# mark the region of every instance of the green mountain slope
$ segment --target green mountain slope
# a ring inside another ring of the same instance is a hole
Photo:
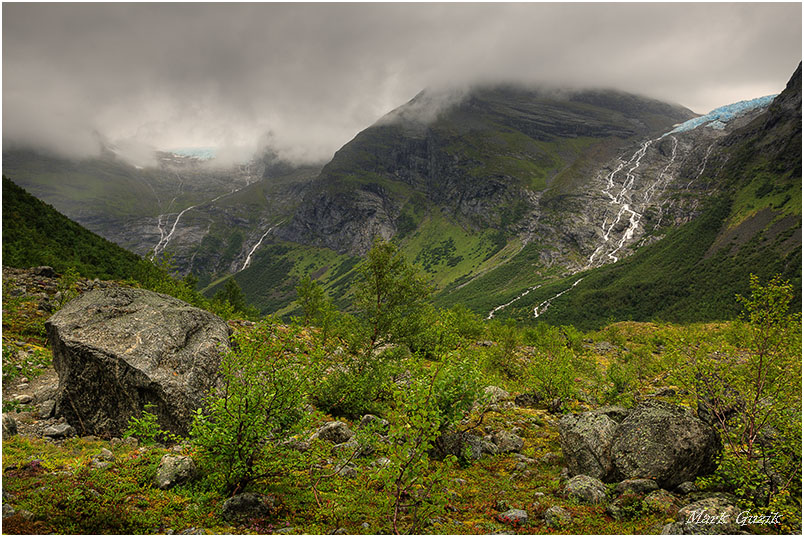
[[[571,324],[582,328],[599,327],[609,320],[663,320],[681,322],[734,318],[739,312],[734,294],[749,294],[749,274],[756,274],[765,282],[777,273],[792,281],[797,291],[794,308],[801,309],[801,65],[784,90],[764,114],[723,140],[720,157],[725,165],[709,180],[718,186],[719,195],[709,200],[698,218],[668,233],[666,237],[618,263],[569,277],[531,292],[499,314],[523,321],[534,321],[534,309],[562,291],[569,290],[554,300],[538,319],[553,324]],[[483,286],[505,278],[507,267],[501,267],[500,272],[475,282],[441,302],[445,304],[469,300],[484,308],[489,305],[471,297],[482,296]]]
[[[51,266],[59,273],[73,266],[83,275],[90,278],[121,279],[132,277],[136,272],[140,257],[91,232],[58,212],[52,207],[29,194],[3,175],[2,253],[4,265],[21,268],[43,265]]]

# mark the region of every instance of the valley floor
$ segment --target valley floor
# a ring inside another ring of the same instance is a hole
[[[290,440],[302,444],[295,459],[280,461],[274,474],[257,480],[250,487],[269,506],[258,515],[239,519],[225,514],[227,498],[201,479],[162,491],[153,482],[163,456],[195,455],[192,444],[180,441],[172,445],[147,445],[134,439],[103,439],[56,432],[63,419],[50,417],[52,398],[58,384],[42,326],[55,303],[56,281],[25,271],[4,271],[3,314],[3,532],[9,534],[93,534],[97,533],[168,534],[385,534],[394,532],[387,492],[378,474],[385,463],[379,453],[363,457],[321,439],[307,439],[333,417],[316,411],[310,431]],[[631,496],[616,492],[613,484],[608,485],[603,500],[593,504],[567,493],[568,474],[559,438],[559,420],[563,412],[582,412],[609,403],[631,406],[642,401],[659,400],[690,406],[690,392],[674,384],[667,368],[676,342],[692,335],[713,339],[735,330],[734,323],[683,326],[625,322],[583,335],[581,352],[598,370],[607,371],[632,364],[632,374],[620,382],[611,374],[593,378],[580,372],[574,380],[579,387],[577,398],[557,406],[536,396],[517,373],[532,349],[520,342],[511,352],[508,374],[489,374],[491,404],[482,414],[475,411],[463,425],[492,444],[503,432],[522,439],[522,444],[505,447],[497,440],[497,454],[486,453],[477,459],[447,466],[433,459],[428,471],[439,473],[444,500],[442,511],[422,518],[415,500],[398,515],[398,532],[426,534],[657,534],[667,524],[677,520],[679,509],[700,499],[718,497],[738,506],[741,499],[705,480],[669,491]],[[779,524],[759,523],[738,528],[751,533],[798,533],[801,528],[801,503],[782,512]],[[502,348],[504,341],[479,340],[474,348]],[[340,420],[353,431],[360,420]],[[6,430],[12,418],[18,434]],[[99,283],[81,282],[87,288]]]

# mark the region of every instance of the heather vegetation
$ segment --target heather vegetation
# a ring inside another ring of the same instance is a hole
[[[789,310],[795,291],[782,278],[749,281],[750,292],[735,299],[744,312],[738,321],[684,325],[620,322],[586,334],[570,326],[530,325],[484,320],[460,305],[446,310],[432,305],[430,285],[393,245],[379,240],[359,265],[349,308],[339,309],[313,277],[304,278],[296,290],[300,315],[289,322],[268,318],[232,322],[234,343],[220,363],[221,382],[210,391],[186,438],[161,428],[153,407],[131,416],[127,435],[137,440],[112,441],[91,437],[53,441],[19,435],[3,437],[4,500],[17,510],[3,521],[6,533],[159,533],[188,530],[222,533],[498,533],[651,533],[674,520],[680,506],[712,495],[755,514],[779,514],[778,523],[746,526],[741,529],[765,534],[801,531],[801,318]],[[588,502],[569,491],[559,430],[561,416],[618,404],[627,410],[652,399],[682,406],[715,428],[723,444],[712,472],[700,475],[693,485],[697,492],[618,496],[613,484],[602,493],[616,499],[611,504]],[[38,298],[9,292],[18,282],[6,276],[3,297],[3,384],[49,369]],[[165,490],[153,482],[166,457],[191,458],[197,467],[192,476]],[[162,280],[139,280],[140,284],[192,300],[191,282],[169,279],[169,267],[161,266]],[[236,286],[228,283],[216,306],[228,317],[243,318]],[[86,280],[67,270],[58,281],[59,290],[79,294]],[[4,410],[25,424],[26,404],[4,401]],[[252,510],[236,511],[233,500],[252,501]]]

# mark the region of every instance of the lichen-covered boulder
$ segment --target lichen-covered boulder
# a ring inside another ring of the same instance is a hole
[[[610,449],[611,458],[617,475],[622,478],[649,478],[655,480],[661,488],[670,489],[686,481],[693,481],[696,476],[710,472],[713,468],[715,458],[721,446],[715,431],[683,407],[658,401],[652,401],[633,408],[616,430]]]
[[[193,479],[196,474],[196,465],[193,459],[188,456],[178,456],[164,455],[161,460],[155,476],[155,485],[161,489],[168,489]]]
[[[605,480],[610,476],[613,470],[613,464],[611,459],[610,448],[619,425],[618,421],[624,415],[625,410],[619,407],[605,407],[597,410],[576,414],[563,415],[559,423],[559,430],[561,446],[570,475],[585,475]]]
[[[728,535],[736,534],[742,529],[737,521],[740,510],[728,500],[718,497],[712,497],[703,499],[685,506],[679,510],[675,521],[662,527],[661,534],[668,535],[717,535],[721,534]]]
[[[315,433],[314,437],[335,444],[339,444],[347,442],[354,436],[354,432],[349,427],[346,423],[339,421],[333,421],[325,424]]]
[[[497,447],[499,453],[507,453],[511,452],[518,453],[524,448],[524,439],[508,431],[497,431],[492,434],[492,441]]]
[[[571,514],[565,509],[559,506],[552,506],[546,510],[544,514],[545,526],[555,529],[559,529],[567,525],[571,522],[572,518]]]
[[[162,428],[183,435],[188,432],[195,410],[202,407],[204,396],[217,380],[221,355],[229,346],[230,328],[221,318],[169,296],[140,289],[112,287],[90,291],[68,303],[47,321],[46,328],[53,350],[53,363],[59,377],[55,414],[64,417],[84,435],[120,436],[132,416],[139,416],[145,405],[150,402]]]
[[[606,487],[603,482],[596,478],[584,475],[578,475],[571,478],[566,484],[564,488],[564,493],[569,497],[575,498],[585,503],[594,504],[604,503],[606,499]]]

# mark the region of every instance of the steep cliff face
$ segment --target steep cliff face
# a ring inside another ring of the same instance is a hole
[[[363,254],[376,233],[387,238],[398,232],[406,203],[426,204],[428,209],[440,211],[464,226],[477,230],[494,228],[515,236],[536,194],[550,188],[560,189],[580,181],[591,160],[610,154],[622,144],[669,127],[694,115],[686,109],[618,92],[559,93],[508,87],[478,89],[445,103],[424,93],[359,134],[336,154],[312,186],[296,216],[279,233],[284,239],[330,247],[340,252]]]

